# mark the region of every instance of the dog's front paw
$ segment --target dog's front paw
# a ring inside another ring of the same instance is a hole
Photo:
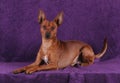
[[[18,74],[20,72],[18,70],[14,70],[13,72],[14,74]]]
[[[37,71],[35,70],[37,69],[31,68],[33,69],[29,69],[25,71],[25,74],[31,74]]]
[[[32,74],[34,72],[30,71],[26,71],[25,74]]]
[[[15,70],[14,69],[13,73],[16,74],[24,72],[23,70],[19,69]]]

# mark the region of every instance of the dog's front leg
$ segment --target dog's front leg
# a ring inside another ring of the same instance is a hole
[[[26,74],[30,74],[37,71],[46,70],[52,70],[50,69],[54,70],[52,69],[57,69],[57,64],[48,64],[46,65],[34,66],[34,67],[27,70],[26,73]]]
[[[14,75],[15,74],[21,73],[25,71],[29,68],[34,67],[32,66],[36,65],[36,63],[32,63],[32,64],[25,66],[21,68],[19,68],[13,71]]]
[[[41,54],[42,53],[38,52],[37,57],[35,61],[35,62],[32,63],[32,64],[25,66],[21,68],[19,68],[13,71],[14,74],[16,74],[24,72],[30,68],[31,68],[40,64],[42,60],[41,59]]]

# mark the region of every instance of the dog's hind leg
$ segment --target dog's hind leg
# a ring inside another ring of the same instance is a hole
[[[81,66],[86,66],[90,65],[94,63],[94,54],[90,47],[87,46],[83,47],[80,51],[79,57],[78,58],[78,62],[79,62]]]

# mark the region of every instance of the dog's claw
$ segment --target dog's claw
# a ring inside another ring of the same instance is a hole
[[[13,74],[18,74],[20,72],[14,71],[13,70]]]
[[[17,74],[21,72],[19,70],[15,70],[14,69],[13,74]]]

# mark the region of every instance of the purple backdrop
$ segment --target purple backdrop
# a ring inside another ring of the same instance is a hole
[[[120,65],[119,67],[120,61],[119,62],[120,56],[120,50],[119,52],[120,46],[120,0],[0,0],[0,63],[0,81],[3,83],[11,82],[12,83],[17,83],[21,82],[25,83],[29,81],[29,83],[37,82],[46,83],[56,81],[56,83],[67,83],[65,82],[74,83],[109,83],[120,83]],[[103,45],[103,41],[106,36],[108,40],[108,49],[105,55],[101,59],[99,62],[97,62],[91,66],[87,67],[82,67],[78,66],[74,68],[70,67],[68,67],[62,70],[54,71],[43,71],[29,76],[29,75],[22,74],[18,75],[14,75],[10,72],[14,69],[25,65],[32,61],[34,61],[37,53],[39,49],[41,43],[40,26],[38,22],[38,13],[41,8],[44,12],[45,12],[47,17],[49,20],[53,20],[56,15],[61,11],[64,11],[64,18],[63,23],[58,29],[58,38],[61,40],[81,40],[86,42],[93,46],[95,53],[101,52],[100,51]],[[43,80],[46,78],[48,80]]]

